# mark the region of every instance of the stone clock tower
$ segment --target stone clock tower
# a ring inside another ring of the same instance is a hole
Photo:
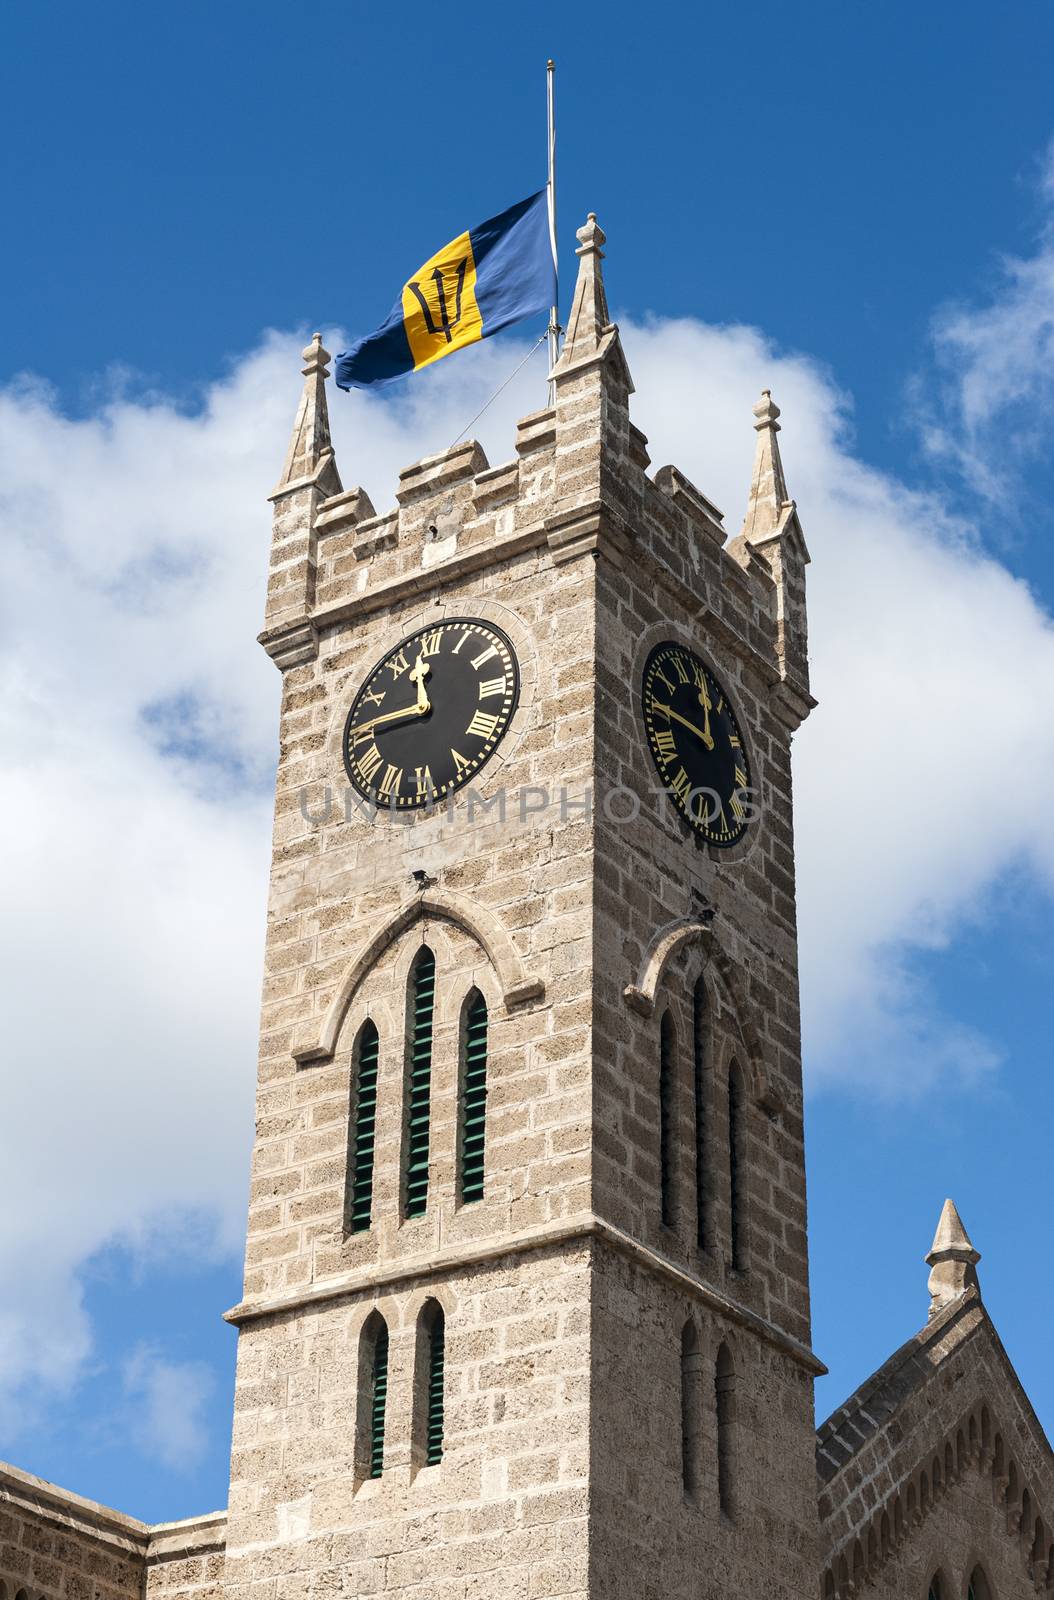
[[[229,1600],[388,1595],[414,1600],[548,1600],[566,1596],[814,1596],[819,1568],[809,1325],[790,762],[790,737],[809,710],[803,536],[779,464],[777,409],[766,394],[755,408],[757,457],[743,531],[729,541],[718,510],[672,465],[650,474],[645,439],[629,420],[630,374],[601,284],[601,230],[592,216],[579,233],[579,275],[552,406],[519,422],[513,459],[492,468],[472,441],[403,471],[393,510],[377,515],[363,490],[342,488],[329,437],[321,340],[307,349],[304,394],[277,489],[264,645],[284,676],[252,1191],[243,1302],[228,1314],[240,1331],[225,1574]]]

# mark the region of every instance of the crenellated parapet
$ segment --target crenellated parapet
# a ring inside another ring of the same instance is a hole
[[[378,513],[364,490],[340,485],[330,441],[324,387],[326,354],[317,338],[305,353],[305,388],[281,482],[272,495],[275,527],[266,626],[260,640],[281,668],[301,665],[316,649],[320,629],[421,594],[436,596],[469,573],[534,553],[555,565],[587,558],[634,567],[739,655],[767,686],[778,686],[784,720],[793,728],[809,710],[804,570],[808,557],[794,504],[788,497],[776,439],[778,410],[767,393],[755,409],[758,453],[743,532],[729,543],[721,511],[676,466],[663,466],[651,476],[647,441],[628,415],[633,385],[617,326],[610,320],[602,272],[604,234],[592,214],[578,234],[579,270],[566,340],[552,375],[555,404],[520,419],[513,458],[492,467],[478,442],[466,439],[401,471],[393,507]]]

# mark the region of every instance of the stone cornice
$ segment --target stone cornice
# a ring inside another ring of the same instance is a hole
[[[372,1266],[347,1273],[287,1294],[241,1303],[225,1313],[225,1320],[240,1328],[267,1317],[295,1314],[306,1308],[365,1294],[378,1295],[408,1281],[445,1275],[535,1251],[600,1242],[657,1277],[665,1278],[703,1305],[754,1333],[813,1375],[823,1375],[827,1369],[810,1348],[769,1321],[704,1282],[701,1278],[588,1211],[568,1219],[508,1234],[502,1239],[443,1249],[438,1253],[408,1257],[389,1266]]]
[[[151,1562],[220,1550],[225,1544],[227,1511],[219,1511],[188,1519],[152,1525],[102,1505],[6,1463],[0,1462],[0,1506],[8,1505],[65,1532],[79,1531],[125,1554]]]

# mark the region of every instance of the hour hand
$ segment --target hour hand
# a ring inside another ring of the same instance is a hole
[[[413,719],[426,715],[432,706],[419,687],[417,702],[413,705],[400,708],[377,716],[353,728],[353,739],[357,740],[378,726],[401,719]]]

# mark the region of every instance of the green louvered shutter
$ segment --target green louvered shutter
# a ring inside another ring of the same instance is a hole
[[[369,1230],[371,1220],[376,1120],[378,1064],[378,1032],[372,1021],[366,1021],[361,1031],[358,1044],[354,1110],[354,1126],[351,1155],[349,1226],[352,1233]]]
[[[708,1022],[707,999],[704,981],[700,976],[695,986],[693,996],[693,1028],[696,1176],[696,1210],[697,1244],[700,1249],[706,1249],[708,1228],[707,1201],[706,1075],[708,1062]]]
[[[673,1026],[669,1013],[664,1013],[660,1029],[659,1097],[660,1215],[662,1225],[669,1227],[673,1223],[671,1174],[673,1038]]]
[[[462,1103],[461,1154],[461,1200],[466,1203],[482,1200],[484,1193],[485,1133],[487,1083],[488,1013],[484,997],[477,992],[469,1005],[465,1031]]]
[[[426,1429],[426,1465],[439,1464],[443,1454],[444,1410],[445,1321],[441,1311],[432,1326],[430,1333]]]
[[[426,946],[419,954],[413,970],[409,1089],[408,1151],[406,1185],[406,1215],[411,1218],[424,1214],[427,1204],[430,1132],[430,1097],[435,980],[435,958]]]
[[[389,1333],[386,1326],[377,1332],[373,1357],[373,1377],[370,1422],[370,1443],[369,1476],[378,1479],[383,1473],[385,1417],[388,1382]]]

